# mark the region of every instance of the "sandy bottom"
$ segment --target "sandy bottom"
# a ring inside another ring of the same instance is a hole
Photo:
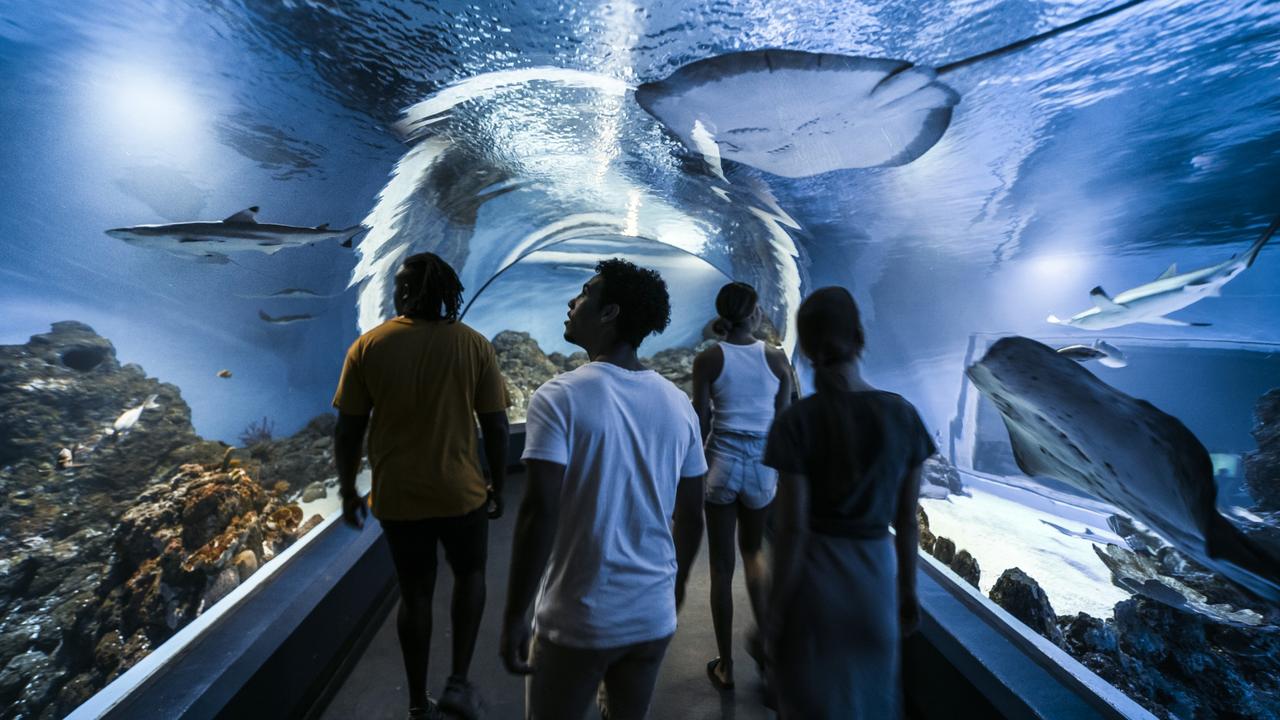
[[[1047,594],[1055,612],[1060,615],[1082,612],[1100,618],[1112,618],[1114,604],[1128,598],[1129,594],[1111,584],[1109,571],[1093,551],[1093,541],[1068,535],[1050,526],[1046,522],[1083,534],[1087,528],[1104,537],[1114,537],[1101,522],[1088,523],[1077,513],[1054,512],[1058,504],[1026,491],[1017,491],[1021,496],[1015,501],[970,485],[971,497],[954,496],[946,500],[921,499],[934,536],[945,536],[956,542],[957,550],[966,549],[977,559],[981,570],[979,588],[986,595],[1004,570],[1016,566],[1037,581]]]

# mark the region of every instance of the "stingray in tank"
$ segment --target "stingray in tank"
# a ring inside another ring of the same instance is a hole
[[[327,240],[338,240],[342,247],[351,247],[354,238],[367,229],[362,224],[340,229],[331,229],[327,223],[310,227],[257,222],[256,216],[260,207],[252,206],[220,221],[200,221],[153,225],[140,225],[106,230],[107,235],[138,247],[163,250],[180,257],[206,263],[223,264],[230,261],[229,252],[255,251],[271,255],[286,247],[299,247]]]
[[[1111,298],[1099,285],[1090,291],[1095,306],[1063,320],[1054,315],[1048,316],[1047,322],[1083,329],[1102,330],[1138,323],[1181,326],[1207,326],[1209,323],[1184,321],[1164,316],[1170,313],[1182,309],[1206,297],[1220,296],[1222,287],[1252,265],[1263,247],[1280,227],[1279,217],[1264,232],[1245,252],[1215,265],[1180,274],[1175,263],[1153,281],[1124,291]]]
[[[927,152],[944,136],[961,95],[940,79],[956,69],[1004,55],[1136,6],[1146,0],[1131,0],[1073,22],[980,54],[930,67],[899,59],[854,56],[783,49],[763,49],[723,54],[689,63],[662,80],[639,85],[635,100],[723,178],[720,159],[729,159],[781,177],[800,178],[836,170],[906,165]]]
[[[1280,602],[1280,558],[1250,539],[1218,512],[1212,462],[1207,450],[1182,422],[1145,401],[1132,398],[1101,381],[1080,364],[1029,338],[1015,336],[999,339],[966,373],[977,389],[995,405],[1005,422],[1017,467],[1029,475],[1053,477],[1110,504],[1149,527],[1183,553],[1272,603]]]

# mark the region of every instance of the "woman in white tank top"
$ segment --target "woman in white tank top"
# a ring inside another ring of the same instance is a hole
[[[762,545],[766,517],[777,488],[777,473],[762,463],[766,437],[775,415],[787,406],[791,398],[792,374],[785,353],[752,337],[761,317],[754,288],[736,281],[723,287],[716,298],[717,330],[726,334],[722,341],[698,354],[693,363],[693,402],[700,421],[708,462],[704,500],[711,574],[711,608],[719,655],[707,664],[708,678],[721,691],[733,689],[732,628],[732,579],[736,564],[734,539],[736,529],[738,548],[742,554],[746,583],[757,627],[764,611],[767,571]]]

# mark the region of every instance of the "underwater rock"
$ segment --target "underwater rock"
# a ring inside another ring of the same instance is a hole
[[[976,589],[979,585],[980,577],[980,568],[976,559],[966,550],[960,549],[954,556],[952,560],[949,564],[950,569]]]
[[[1114,626],[1117,643],[1115,658],[1128,676],[1127,693],[1162,717],[1243,717],[1273,720],[1280,717],[1280,677],[1276,665],[1280,652],[1280,635],[1274,629],[1258,630],[1213,622],[1199,615],[1183,612],[1148,598],[1140,596],[1116,604]]]
[[[325,485],[320,482],[314,482],[307,486],[304,490],[301,497],[301,502],[308,503],[321,499],[326,498],[328,494]]]
[[[936,453],[925,460],[922,466],[921,477],[921,496],[936,499],[943,499],[949,495],[962,495],[966,494],[958,471],[945,457]]]
[[[286,497],[299,497],[309,485],[317,483],[323,485],[337,476],[332,454],[333,432],[336,425],[336,416],[330,413],[316,416],[301,430],[290,436],[256,444],[251,450],[249,458],[243,461],[243,466],[262,486]],[[239,464],[234,455],[230,464]]]
[[[954,541],[944,536],[938,536],[934,543],[932,553],[935,558],[948,567],[955,558],[956,548]]]
[[[1141,595],[1183,611],[1198,613],[1216,621],[1250,627],[1277,623],[1280,619],[1280,609],[1264,604],[1185,555],[1149,531],[1123,516],[1112,515],[1107,524],[1129,545],[1128,549],[1111,545],[1093,547],[1094,551],[1110,571],[1113,584],[1129,592]]]
[[[668,348],[641,360],[645,366],[657,372],[677,386],[687,395],[692,397],[692,364],[697,352],[692,348]]]
[[[1258,399],[1254,412],[1255,423],[1252,432],[1259,449],[1244,454],[1244,485],[1260,509],[1265,512],[1280,512],[1280,387],[1269,391]]]
[[[526,332],[506,330],[495,335],[492,342],[498,357],[501,371],[506,381],[508,394],[511,405],[508,409],[508,417],[514,420],[523,420],[526,416],[528,404],[535,390],[562,370],[550,361],[533,338]]]
[[[1109,503],[1148,526],[1188,556],[1266,599],[1280,602],[1280,556],[1248,537],[1216,511],[1216,491],[1210,458],[1203,445],[1180,421],[1103,383],[1077,363],[1030,339],[1006,336],[992,345],[983,358],[965,371],[978,389],[995,405],[1003,417],[1018,466],[1025,474],[1054,477]]]
[[[138,365],[119,365],[111,343],[80,322],[61,322],[22,345],[0,346],[0,668],[7,668],[0,685],[16,681],[22,689],[20,698],[0,697],[1,717],[61,717],[144,656],[213,599],[207,588],[230,566],[238,583],[248,564],[243,552],[250,551],[259,565],[299,537],[301,510],[285,504],[281,493],[265,493],[255,478],[263,470],[295,491],[334,474],[329,450],[334,418],[320,417],[297,435],[268,444],[270,459],[243,467],[223,443],[202,440],[193,430],[190,410],[176,387],[148,377]],[[106,432],[125,410],[137,407],[154,394],[157,407],[145,408],[127,434],[111,435]],[[72,461],[57,469],[55,462],[64,448],[71,451]]]
[[[929,526],[929,522],[928,517],[922,506],[917,505],[917,517],[919,540],[920,547],[923,551],[932,555],[935,547],[936,539]]]
[[[1029,628],[1057,645],[1063,645],[1063,636],[1057,625],[1057,616],[1053,610],[1048,597],[1039,584],[1020,569],[1015,567],[1004,571],[989,592],[990,599]]]

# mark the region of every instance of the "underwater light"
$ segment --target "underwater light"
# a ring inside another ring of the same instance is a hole
[[[146,70],[134,67],[124,67],[106,71],[94,85],[97,95],[97,105],[106,111],[106,125],[120,141],[142,143],[151,148],[162,146],[168,151],[178,145],[191,143],[201,127],[201,114],[189,94],[177,83]]]

